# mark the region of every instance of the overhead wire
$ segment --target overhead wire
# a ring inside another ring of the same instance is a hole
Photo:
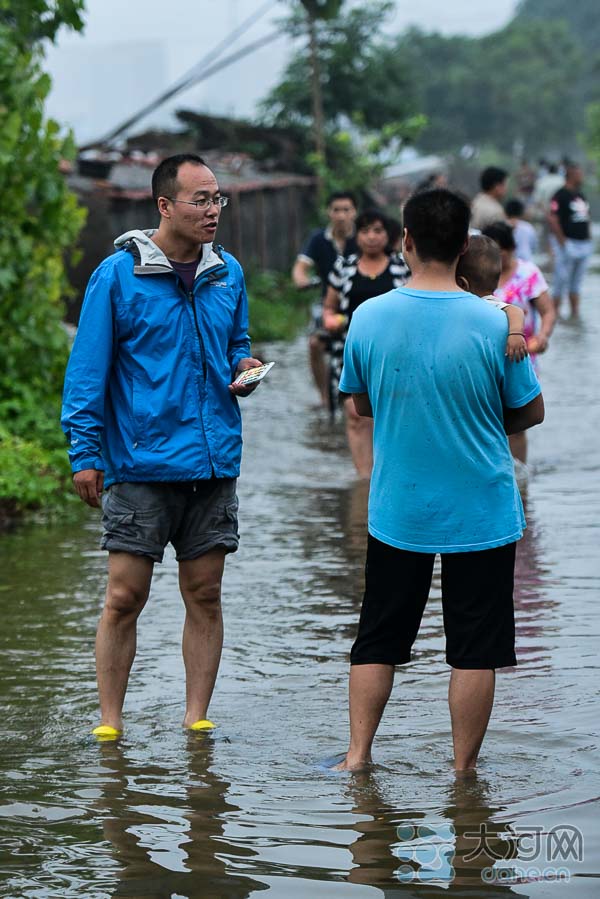
[[[276,5],[277,0],[269,0],[247,18],[165,91],[103,137],[80,148],[85,149],[110,144],[129,130],[143,118],[183,91],[209,77],[222,69],[266,45],[282,35],[282,31],[275,31],[241,48],[218,62],[214,61],[243,34],[249,30],[263,15]]]

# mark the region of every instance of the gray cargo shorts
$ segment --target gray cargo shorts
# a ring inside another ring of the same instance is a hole
[[[104,492],[102,500],[103,515],[102,520],[103,527],[102,548],[111,551],[120,551],[146,556],[157,562],[162,562],[165,546],[170,542],[174,546],[178,561],[194,559],[217,547],[223,547],[227,553],[236,551],[239,544],[237,512],[236,479],[213,478],[193,482],[115,483]]]

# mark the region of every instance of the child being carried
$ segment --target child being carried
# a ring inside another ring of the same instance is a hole
[[[460,257],[456,271],[456,279],[458,286],[501,308],[507,316],[509,328],[506,350],[506,354],[511,361],[518,363],[527,357],[529,353],[524,333],[524,313],[519,307],[504,302],[493,296],[493,292],[497,287],[501,272],[501,257],[499,248],[495,241],[485,235],[471,235],[466,252]]]

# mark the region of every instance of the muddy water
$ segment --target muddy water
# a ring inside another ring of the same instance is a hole
[[[530,436],[531,476],[527,493],[529,529],[519,548],[516,595],[519,667],[500,674],[497,700],[477,779],[459,781],[452,775],[439,583],[436,579],[412,665],[400,670],[376,746],[376,767],[367,775],[331,775],[321,763],[345,748],[347,729],[346,685],[348,654],[359,609],[365,539],[366,489],[355,482],[341,433],[318,419],[304,361],[304,343],[267,347],[264,356],[279,361],[268,381],[245,405],[245,463],[240,484],[242,548],[228,563],[224,593],[226,639],[223,663],[211,711],[220,726],[212,739],[182,733],[183,671],[179,647],[183,616],[172,553],[156,571],[151,599],[140,623],[139,648],[126,705],[126,735],[120,744],[96,745],[86,734],[97,719],[92,644],[103,591],[105,558],[98,548],[98,518],[92,513],[76,525],[30,528],[0,539],[0,671],[2,684],[0,822],[0,895],[10,897],[249,897],[264,892],[276,897],[476,896],[591,897],[600,894],[599,630],[600,384],[600,276],[588,280],[582,326],[559,325],[542,368],[548,420]]]

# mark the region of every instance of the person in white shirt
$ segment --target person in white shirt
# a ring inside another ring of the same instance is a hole
[[[471,205],[471,228],[480,231],[489,225],[499,221],[506,221],[506,216],[502,203],[506,194],[508,174],[505,170],[494,166],[490,166],[483,170],[480,177],[481,190],[474,198]]]
[[[516,254],[517,258],[529,261],[533,261],[533,257],[538,249],[538,239],[535,227],[528,221],[523,218],[525,208],[523,202],[517,199],[512,199],[506,202],[505,210],[508,222],[513,229],[513,233],[516,245]]]

